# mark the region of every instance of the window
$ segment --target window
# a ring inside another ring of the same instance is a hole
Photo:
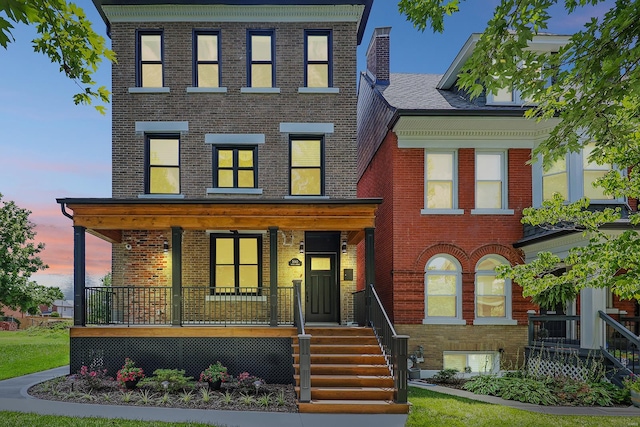
[[[220,62],[219,53],[220,39],[218,31],[194,31],[194,87],[202,87],[215,88],[220,87]]]
[[[499,355],[494,352],[468,352],[446,351],[443,354],[443,369],[455,369],[461,372],[465,372],[465,368],[469,368],[471,372],[477,373],[498,372],[499,370]]]
[[[322,30],[305,30],[305,87],[314,87],[325,88],[332,87],[332,57],[331,32]]]
[[[275,87],[275,35],[274,30],[250,30],[248,33],[248,59],[247,86],[255,88],[261,87],[266,88]]]
[[[543,200],[550,200],[553,198],[553,194],[557,193],[561,195],[564,200],[569,200],[567,173],[567,163],[565,158],[562,158],[555,161],[548,169],[543,171],[542,180]]]
[[[459,263],[453,258],[447,255],[442,254],[434,257],[426,264],[425,271],[425,319],[424,323],[456,323],[465,322],[462,320],[461,285],[461,268]]]
[[[179,151],[180,141],[178,136],[157,136],[147,136],[147,173],[146,194],[180,194],[180,156]]]
[[[456,152],[425,152],[425,208],[428,210],[451,210],[457,208],[457,187]]]
[[[211,235],[211,294],[257,294],[262,283],[262,237],[258,235],[246,235],[237,234]]]
[[[290,194],[293,196],[320,196],[324,194],[324,139],[321,137],[292,137],[290,141]]]
[[[496,320],[511,320],[511,280],[497,278],[495,268],[501,265],[506,265],[507,261],[502,257],[497,255],[488,255],[480,260],[476,266],[475,301],[476,299],[476,320],[473,324],[484,323],[496,323]]]
[[[595,162],[590,162],[589,158],[595,148],[595,144],[587,144],[583,149],[582,161],[583,171],[583,191],[584,197],[587,197],[591,200],[599,200],[612,199],[612,195],[605,195],[602,187],[594,187],[594,182],[608,173],[611,169],[611,164],[598,164]]]
[[[493,153],[487,152],[476,152],[475,173],[476,171],[476,184],[475,201],[476,209],[487,209],[498,210],[507,209],[507,196],[506,175],[505,171],[506,167],[505,154],[504,152]]]
[[[219,147],[215,146],[213,156],[214,174],[213,179],[214,187],[223,188],[257,188],[257,147]]]
[[[163,52],[162,31],[138,31],[137,38],[138,45],[137,48],[137,73],[136,86],[141,87],[147,87],[152,88],[163,87]]]

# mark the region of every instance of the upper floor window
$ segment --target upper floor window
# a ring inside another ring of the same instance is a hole
[[[543,171],[542,178],[543,200],[550,200],[553,198],[553,194],[557,193],[561,195],[564,200],[569,200],[568,187],[567,164],[567,160],[563,158],[557,160],[546,169]]]
[[[223,188],[255,188],[257,185],[257,147],[216,147],[214,149],[214,156],[213,160],[214,170],[214,178],[213,176],[214,187]]]
[[[461,267],[457,260],[448,255],[442,254],[435,256],[428,261],[425,268],[425,323],[465,323],[462,319],[462,290]]]
[[[261,286],[262,274],[262,236],[258,235],[236,234],[211,235],[211,280],[212,294],[257,294]]]
[[[163,35],[162,31],[154,30],[156,31],[137,31],[137,63],[136,86],[154,88],[163,87]]]
[[[591,200],[613,199],[611,195],[605,195],[602,187],[598,187],[594,186],[595,181],[608,173],[611,169],[611,164],[599,164],[595,162],[589,161],[589,159],[595,147],[595,144],[589,144],[584,146],[582,156],[583,184],[583,195]]]
[[[457,208],[457,181],[456,152],[437,152],[425,151],[425,208],[428,210],[449,210]]]
[[[303,137],[291,137],[290,142],[290,194],[293,196],[320,196],[324,194],[324,138],[320,137],[305,136]]]
[[[507,209],[506,163],[506,156],[504,152],[476,152],[475,170],[476,178],[476,182],[475,203],[476,209],[502,210]]]
[[[247,86],[257,88],[263,87],[268,88],[275,87],[275,34],[274,30],[249,30],[247,34],[248,55],[247,74]]]
[[[220,60],[219,56],[220,36],[219,31],[211,31],[199,30],[194,32],[194,87],[204,87],[215,88],[220,87]]]
[[[511,284],[510,280],[498,279],[495,269],[500,265],[506,265],[507,261],[503,257],[496,255],[488,255],[480,260],[476,266],[476,290],[475,294],[476,304],[476,323],[484,321],[487,323],[492,323],[497,319],[501,319],[505,320],[511,318]]]
[[[305,86],[323,88],[332,87],[332,48],[331,31],[325,30],[305,30]]]
[[[180,142],[179,137],[173,135],[165,136],[147,136],[147,172],[146,187],[145,192],[148,194],[180,194]]]

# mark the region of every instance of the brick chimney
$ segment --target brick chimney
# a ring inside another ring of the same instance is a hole
[[[389,85],[389,70],[390,58],[389,54],[390,50],[390,40],[389,35],[392,27],[380,27],[375,29],[367,50],[367,72],[371,75],[374,80],[376,85]]]

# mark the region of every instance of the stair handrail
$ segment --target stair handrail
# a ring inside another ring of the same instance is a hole
[[[619,334],[619,337],[625,341],[625,350],[610,348],[609,341],[605,341],[605,346],[601,347],[602,352],[621,372],[617,376],[635,375],[634,371],[640,367],[640,338],[634,334],[614,319],[601,310],[598,312],[600,319],[604,320],[606,334],[606,327],[609,327]],[[617,350],[619,355],[614,354]],[[629,353],[632,353],[629,359]],[[629,361],[631,365],[629,368]]]
[[[298,281],[294,281],[294,289],[295,295],[294,306],[295,304],[294,311],[294,323],[297,328],[298,334],[305,335],[305,331],[304,318],[302,311],[301,296],[301,283]]]
[[[398,335],[390,320],[378,295],[373,284],[369,284],[366,289],[368,294],[365,298],[368,325],[371,326],[382,350],[390,371],[394,378],[395,388],[394,402],[398,403],[407,403],[408,381],[408,367],[407,363],[408,353],[408,342],[409,336],[405,335]]]
[[[294,280],[294,291],[295,295],[294,304],[294,322],[297,328],[298,336],[299,360],[299,382],[300,388],[299,401],[306,403],[311,402],[310,359],[310,345],[311,335],[307,335],[305,331],[304,318],[302,311],[301,296],[301,281]]]

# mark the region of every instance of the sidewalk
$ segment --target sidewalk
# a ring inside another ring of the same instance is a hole
[[[8,411],[77,417],[117,418],[135,420],[174,422],[191,422],[230,427],[253,427],[257,426],[292,427],[350,427],[366,425],[368,427],[404,427],[408,415],[392,415],[310,414],[249,411],[225,411],[128,406],[120,405],[105,405],[70,403],[36,399],[27,394],[28,388],[35,384],[69,373],[69,367],[66,366],[38,373],[0,381],[0,411]]]
[[[430,390],[436,392],[493,404],[497,404],[527,411],[553,415],[577,415],[600,416],[640,416],[640,408],[630,406],[626,408],[614,407],[581,407],[559,406],[547,406],[537,405],[502,399],[498,397],[485,395],[480,395],[467,391],[429,384],[419,381],[410,381],[408,385]]]

